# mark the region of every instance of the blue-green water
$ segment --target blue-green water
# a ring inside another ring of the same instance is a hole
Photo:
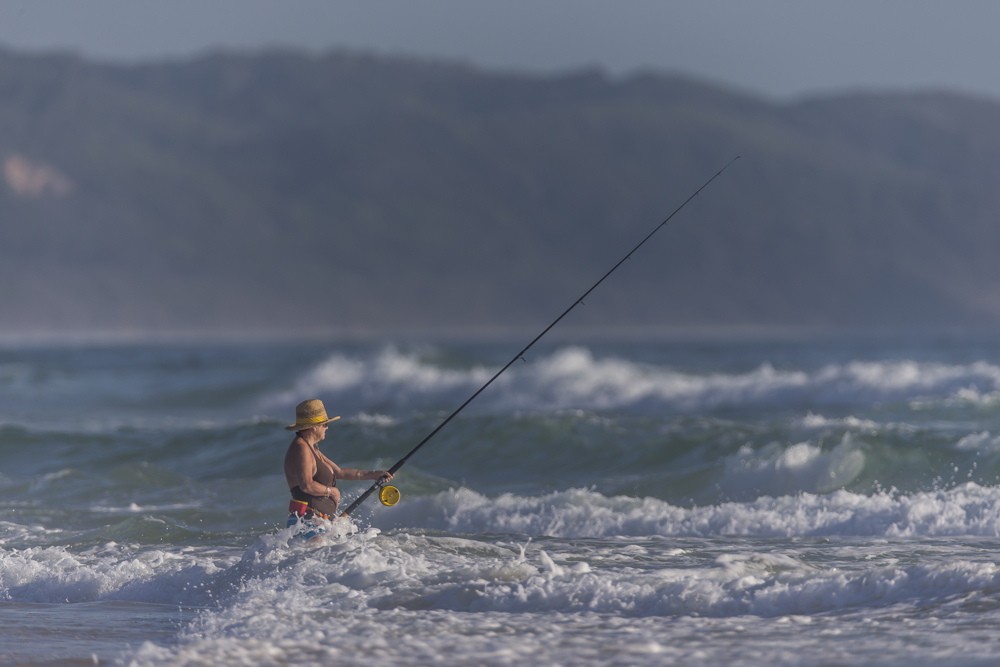
[[[532,351],[414,457],[396,477],[404,499],[393,509],[370,502],[313,544],[284,528],[288,494],[280,469],[296,402],[318,396],[341,418],[320,448],[343,467],[386,467],[405,454],[521,347],[513,343],[49,346],[0,348],[0,647],[0,663],[9,664],[241,665],[246,664],[618,664],[986,664],[993,661],[1000,621],[1000,344],[989,337],[867,337],[768,342],[754,341],[553,343]],[[343,483],[348,501],[366,485]]]

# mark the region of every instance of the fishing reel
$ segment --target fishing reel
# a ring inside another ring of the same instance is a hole
[[[390,485],[386,485],[381,488],[379,492],[379,501],[385,506],[393,506],[399,502],[401,495],[397,487]]]
[[[378,483],[379,489],[378,496],[379,500],[384,506],[391,507],[398,503],[401,497],[401,494],[397,487],[386,484],[380,480]]]

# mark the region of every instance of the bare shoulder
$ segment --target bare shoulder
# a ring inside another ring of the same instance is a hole
[[[302,458],[310,452],[310,449],[307,443],[300,437],[296,436],[290,443],[286,452],[286,460],[296,458]]]
[[[310,460],[308,444],[301,437],[295,437],[289,445],[284,458],[284,472],[289,489],[301,483],[301,480],[310,476]]]

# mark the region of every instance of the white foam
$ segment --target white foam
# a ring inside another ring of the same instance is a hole
[[[686,410],[750,404],[793,402],[867,404],[880,401],[911,400],[920,405],[927,400],[987,400],[982,397],[1000,395],[1000,367],[982,361],[964,365],[909,361],[854,361],[844,364],[831,364],[816,370],[778,370],[768,363],[743,373],[697,372],[609,357],[597,359],[588,348],[573,346],[510,368],[479,401],[501,409],[614,409],[651,404]],[[481,386],[499,369],[480,366],[463,369],[443,368],[425,360],[421,355],[388,347],[371,359],[350,358],[336,353],[298,380],[290,390],[265,397],[262,404],[272,406],[293,403],[303,395],[340,395],[343,400],[361,400],[369,404],[407,404],[453,398],[454,391],[464,394]],[[858,420],[859,429],[873,424]],[[806,424],[819,425],[819,421],[806,419]]]
[[[991,436],[990,431],[983,431],[981,432],[968,434],[960,439],[955,446],[958,450],[974,451],[980,454],[991,454],[1000,451],[1000,436]]]
[[[981,392],[977,387],[973,386],[959,388],[950,398],[948,403],[952,404],[965,403],[969,403],[981,406],[992,406],[1000,403],[1000,391]]]
[[[14,550],[0,549],[0,597],[6,601],[43,603],[84,602],[103,600],[122,600],[173,604],[183,602],[187,604],[204,604],[211,600],[204,586],[217,574],[236,561],[235,557],[151,550],[135,553],[117,547],[74,554],[63,547],[36,547]]]
[[[773,497],[765,496],[749,502],[732,502],[700,507],[678,507],[654,498],[608,497],[589,489],[572,489],[542,496],[528,497],[505,494],[493,499],[463,488],[402,502],[390,510],[377,508],[371,522],[381,528],[419,528],[461,533],[509,533],[534,536],[575,537],[645,536],[681,536],[704,537],[730,535],[790,537],[801,536],[879,536],[883,537],[958,536],[962,535],[1000,537],[1000,488],[982,487],[970,482],[953,489],[900,495],[892,491],[868,496],[841,490],[825,495],[806,493]],[[804,467],[817,457],[803,452]]]
[[[866,419],[860,419],[851,415],[841,418],[827,418],[820,414],[815,414],[809,411],[805,417],[800,420],[801,425],[806,428],[817,429],[839,427],[844,427],[856,430],[875,431],[882,427],[879,423]]]
[[[799,547],[795,540],[752,545],[740,540],[694,542],[690,549],[679,549],[658,534],[720,535],[835,534],[919,535],[996,530],[998,491],[969,484],[951,491],[902,497],[889,493],[868,497],[841,491],[824,497],[807,494],[703,508],[678,508],[653,499],[608,498],[589,490],[574,490],[536,498],[505,496],[491,500],[467,490],[452,491],[375,513],[380,529],[391,514],[425,530],[342,532],[309,546],[295,541],[291,528],[261,537],[234,569],[239,586],[218,605],[207,609],[168,646],[144,645],[126,658],[129,665],[344,664],[405,661],[421,664],[606,664],[609,649],[628,664],[657,665],[691,638],[708,618],[732,620],[711,642],[745,648],[744,630],[775,638],[786,651],[791,645],[786,628],[796,636],[818,625],[816,634],[800,636],[813,643],[820,632],[851,633],[850,614],[870,620],[899,616],[903,610],[936,607],[1000,588],[1000,568],[986,556],[980,560],[931,553],[917,560],[881,556],[886,540],[863,540],[860,544]],[[676,655],[682,664],[695,664],[709,655],[701,650]],[[722,660],[724,664],[756,665],[756,655],[738,661]],[[534,541],[522,537],[526,530],[553,538]],[[647,537],[616,538],[640,527]],[[560,539],[601,533],[601,540]],[[512,539],[483,533],[519,531]],[[808,554],[819,547],[828,552],[823,559]]]
[[[189,509],[197,509],[203,507],[203,502],[138,505],[135,501],[126,506],[116,506],[94,505],[87,507],[88,511],[107,514],[125,514],[150,513],[158,513]]]
[[[378,356],[371,360],[352,359],[340,354],[334,354],[298,380],[292,389],[264,398],[264,404],[282,404],[295,402],[302,396],[346,392],[359,392],[370,400],[405,400],[412,392],[425,392],[436,393],[483,384],[493,373],[482,366],[467,370],[445,369],[423,362],[418,354],[404,354],[391,346],[384,349]]]
[[[689,563],[664,555],[649,559],[653,546],[629,545],[638,560],[603,560],[588,549],[591,565],[579,567],[580,547],[551,541],[545,549],[516,547],[478,539],[404,534],[389,536],[367,533],[283,560],[279,571],[247,579],[223,606],[205,611],[169,648],[146,644],[130,657],[130,664],[303,664],[405,661],[417,663],[482,664],[605,664],[609,647],[631,664],[658,664],[671,645],[669,631],[680,645],[693,631],[684,619],[729,618],[739,622],[738,631],[767,617],[776,626],[795,626],[797,631],[829,621],[816,614],[840,610],[875,610],[900,603],[919,607],[1000,587],[1000,570],[995,563],[963,559],[927,560],[907,565],[883,562],[849,568],[828,568],[815,565],[791,549],[739,550]],[[628,629],[627,637],[619,637],[616,628]],[[669,624],[656,617],[672,617]]]
[[[18,544],[31,543],[43,543],[64,532],[61,528],[48,528],[38,523],[26,524],[9,521],[0,521],[0,547],[13,542]]]
[[[353,417],[354,422],[362,424],[368,424],[381,427],[386,427],[396,425],[396,419],[390,416],[381,414],[370,414],[362,412]]]
[[[786,448],[778,443],[772,443],[756,451],[750,445],[744,445],[738,452],[724,460],[724,480],[719,484],[732,499],[749,499],[764,495],[776,496],[803,491],[814,493],[827,493],[851,483],[863,470],[865,463],[864,447],[854,443],[849,434],[845,434],[839,444],[831,450],[825,452],[819,447],[807,442],[798,443]]]
[[[923,601],[964,594],[1000,584],[1000,569],[996,564],[956,561],[908,567],[880,566],[853,571],[821,570],[782,554],[734,554],[718,557],[710,567],[645,570],[625,569],[578,572],[559,566],[542,550],[526,565],[536,571],[509,582],[492,578],[479,595],[465,601],[451,592],[428,591],[434,607],[465,611],[538,612],[576,613],[589,612],[635,616],[675,616],[680,615],[729,616],[754,615],[776,617],[801,625],[812,622],[805,614],[877,604],[881,606],[909,600]]]

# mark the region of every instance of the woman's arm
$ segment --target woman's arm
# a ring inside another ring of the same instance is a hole
[[[386,475],[390,481],[393,477],[393,475],[384,470],[362,470],[346,468],[341,468],[328,459],[326,459],[333,469],[336,478],[350,481],[373,480],[377,480]]]

